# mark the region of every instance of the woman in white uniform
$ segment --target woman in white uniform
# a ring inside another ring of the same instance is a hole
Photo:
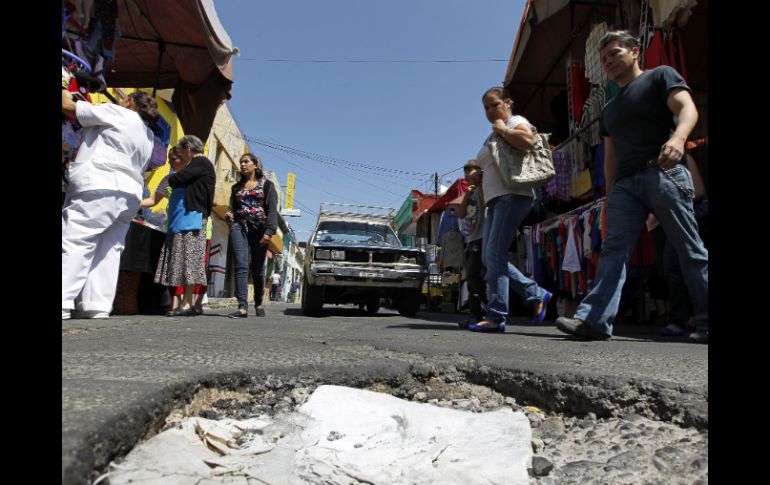
[[[119,271],[120,258],[130,223],[139,208],[144,184],[143,172],[149,162],[153,147],[153,134],[148,125],[159,117],[155,100],[147,94],[137,91],[129,95],[120,105],[108,104],[93,105],[85,101],[75,101],[69,92],[62,90],[62,112],[83,126],[83,140],[72,166],[62,214],[62,319],[77,318],[108,318],[114,299]],[[71,313],[77,307],[78,312]]]

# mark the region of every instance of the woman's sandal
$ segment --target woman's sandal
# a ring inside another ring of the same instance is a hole
[[[492,323],[494,322],[482,321],[475,324],[469,325],[467,328],[471,331],[477,332],[494,333],[505,333],[505,322],[501,323],[497,324],[498,325],[494,327],[488,326],[480,326],[481,323]]]

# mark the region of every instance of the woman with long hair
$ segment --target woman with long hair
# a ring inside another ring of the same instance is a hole
[[[272,182],[265,177],[261,160],[255,155],[246,152],[240,159],[241,178],[232,188],[229,207],[224,219],[230,224],[230,244],[233,250],[238,310],[228,315],[232,318],[245,318],[248,314],[247,286],[249,269],[253,278],[256,316],[264,318],[265,314],[262,304],[264,289],[264,263],[269,243],[277,228],[277,192]],[[249,255],[252,262],[249,267]]]

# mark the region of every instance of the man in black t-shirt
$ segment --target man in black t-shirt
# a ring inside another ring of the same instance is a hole
[[[693,185],[691,175],[683,163],[685,142],[699,118],[689,88],[679,73],[667,65],[644,71],[639,66],[639,41],[626,31],[607,32],[599,43],[602,65],[609,78],[616,81],[622,89],[603,109],[600,127],[605,140],[605,157],[604,170],[608,194],[606,212],[607,237],[604,241],[594,287],[580,304],[573,318],[559,317],[557,327],[566,333],[592,340],[610,339],[624,281],[626,260],[650,211],[656,216],[677,253],[694,306],[697,331],[690,335],[691,339],[708,343],[708,253],[699,236],[693,212]]]

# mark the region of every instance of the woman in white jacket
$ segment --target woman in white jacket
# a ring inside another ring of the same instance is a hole
[[[120,105],[108,104],[93,105],[85,101],[76,101],[68,91],[62,89],[62,112],[83,126],[83,140],[69,173],[70,177],[62,213],[62,319],[69,319],[76,306],[80,312],[73,316],[88,318],[108,318],[114,299],[119,271],[120,258],[130,223],[139,208],[144,183],[143,172],[150,159],[153,147],[153,134],[148,125],[159,117],[155,100],[147,94],[137,91],[129,95]]]

